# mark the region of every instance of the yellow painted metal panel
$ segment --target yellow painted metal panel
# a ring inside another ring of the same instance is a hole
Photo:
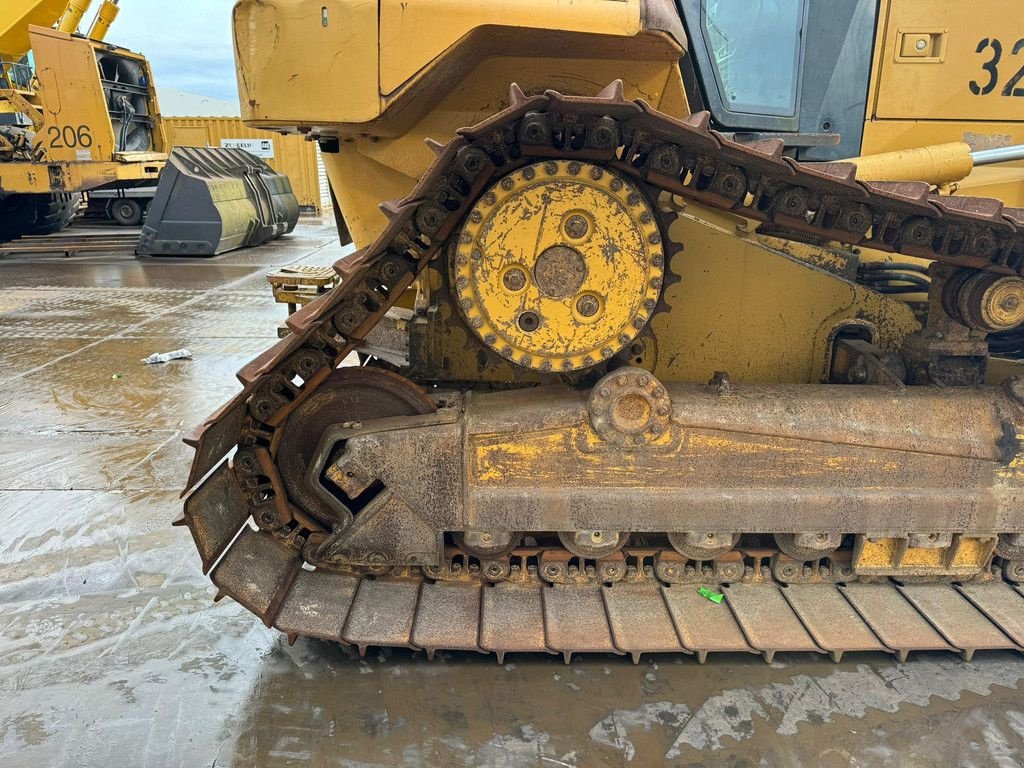
[[[67,0],[4,0],[0,5],[0,58],[17,60],[30,49],[28,29],[30,25],[50,27],[60,18],[67,7]]]
[[[883,33],[880,37],[876,70],[876,90],[875,117],[964,120],[1020,121],[1024,93],[1024,77],[1018,77],[1024,66],[1024,39],[1024,17],[1009,11],[1009,4],[998,2],[969,3],[937,2],[933,0],[891,0]]]
[[[79,162],[112,160],[117,146],[99,73],[95,50],[89,42],[57,31],[34,27],[31,31],[31,42],[40,88],[43,118],[43,124],[37,131],[42,137],[48,160]],[[83,141],[78,137],[84,125],[92,138]],[[146,66],[142,59],[139,66]]]
[[[380,89],[382,94],[390,94],[471,31],[484,26],[509,24],[512,18],[526,28],[595,34],[605,34],[625,37],[639,34],[641,27],[640,0],[380,0]]]
[[[626,98],[641,98],[669,113],[681,117],[688,113],[676,61],[646,60],[639,56],[624,59],[622,56],[601,58],[541,58],[494,56],[478,61],[464,79],[430,106],[430,110],[398,138],[357,137],[350,141],[342,141],[339,154],[324,154],[325,166],[356,244],[360,247],[369,243],[385,225],[386,219],[379,209],[380,201],[405,196],[435,156],[423,141],[423,137],[451,138],[460,127],[481,121],[507,105],[509,82],[516,82],[528,93],[539,93],[549,88],[564,92],[593,95],[616,78],[623,79]]]
[[[316,145],[300,136],[286,136],[250,128],[244,124],[240,118],[222,117],[163,117],[162,121],[172,146],[222,146],[223,140],[240,139],[270,140],[273,145],[273,158],[264,158],[271,167],[289,177],[300,206],[322,212],[318,169],[317,168]]]
[[[288,118],[293,125],[367,121],[379,115],[378,74],[378,9],[376,3],[363,0],[280,0],[270,3],[259,0],[241,0],[234,9],[233,17],[239,89],[243,117],[248,120]]]

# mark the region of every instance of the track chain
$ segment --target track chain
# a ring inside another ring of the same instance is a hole
[[[303,569],[302,550],[320,545],[329,532],[290,502],[274,456],[287,416],[329,377],[437,255],[469,209],[494,180],[526,164],[555,158],[602,164],[656,189],[758,221],[758,232],[814,242],[835,241],[1009,275],[1024,274],[1024,209],[1004,208],[999,200],[931,195],[927,184],[858,182],[855,167],[845,163],[802,164],[784,156],[781,140],[739,144],[710,129],[707,112],[677,120],[640,101],[626,101],[620,81],[593,97],[565,96],[553,91],[528,97],[513,85],[509,107],[441,145],[429,142],[438,157],[405,199],[381,205],[390,222],[374,243],[335,264],[341,285],[288,318],[291,335],[249,363],[237,374],[244,389],[185,440],[196,449],[182,523],[189,526],[206,569],[221,589],[283,632],[329,638],[359,645],[405,645],[430,649],[465,647],[482,651],[548,650],[567,654],[590,650],[637,654],[657,650],[689,651],[702,657],[715,650],[752,650],[770,656],[780,650],[842,651],[875,648],[903,654],[912,650],[1020,646],[1024,636],[1024,593],[1002,581],[965,585],[835,584],[835,574],[800,573],[793,586],[742,582],[725,586],[726,605],[693,603],[694,588],[672,578],[674,565],[654,564],[659,577],[602,584],[550,584],[533,576],[519,582],[495,571],[499,584],[425,579],[421,574],[362,576]],[[1003,638],[975,638],[974,620]],[[701,627],[715,628],[717,640],[694,637]],[[918,634],[887,621],[899,613]],[[391,615],[371,622],[365,612],[372,607]],[[692,582],[726,580],[701,571]],[[804,614],[812,593],[819,608]],[[442,636],[445,627],[463,634],[458,638]]]

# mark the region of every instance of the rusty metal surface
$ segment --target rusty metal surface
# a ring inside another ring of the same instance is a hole
[[[891,388],[842,385],[735,385],[726,397],[701,384],[658,383],[648,376],[663,393],[658,405],[670,409],[671,422],[648,450],[606,448],[604,423],[580,407],[581,392],[558,386],[473,394],[458,413],[460,442],[449,424],[436,426],[432,442],[422,429],[371,431],[347,439],[345,455],[374,468],[374,475],[418,509],[430,509],[434,526],[447,532],[481,528],[533,531],[572,530],[581,518],[598,529],[641,532],[701,531],[711,519],[719,531],[873,533],[909,531],[989,533],[1019,525],[1017,501],[1024,485],[1024,477],[1007,468],[999,447],[1004,427],[1024,418],[1000,388]],[[563,440],[552,439],[553,428],[568,436]],[[465,478],[464,484],[445,481],[452,476]]]
[[[986,619],[985,615],[975,607],[949,584],[906,584],[899,586],[900,591],[915,606],[952,646],[961,649],[968,661],[978,649],[1015,649],[1015,645],[1006,634]]]
[[[834,661],[839,662],[845,652],[889,651],[835,586],[823,584],[807,584],[781,589],[782,594],[819,647],[830,653]]]
[[[547,647],[563,654],[567,663],[574,652],[598,652],[619,653],[613,641],[600,587],[575,587],[557,584],[542,589]]]
[[[680,652],[685,650],[681,645],[660,586],[657,582],[651,581],[644,583],[632,583],[616,584],[602,589],[605,605],[614,645],[620,650],[631,655],[634,662],[638,662],[642,653]]]
[[[212,572],[211,579],[219,589],[258,615],[268,624],[272,622],[277,609],[289,589],[301,565],[298,554],[283,546],[267,533],[254,531],[246,526],[228,551]]]
[[[435,650],[479,650],[479,635],[481,615],[482,584],[472,582],[439,582],[424,583],[420,592],[419,603],[411,635],[411,643],[417,647],[425,649],[432,655]]]
[[[1019,647],[1024,648],[1024,596],[1007,584],[999,582],[989,583],[966,583],[958,586],[959,591],[964,595],[1014,642]]]
[[[723,589],[726,601],[733,612],[750,646],[762,652],[770,664],[776,652],[817,652],[821,650],[815,643],[776,586],[768,584],[741,585],[726,585]]]
[[[912,605],[900,593],[892,584],[886,583],[859,584],[855,583],[840,588],[863,619],[884,644],[897,653],[901,660],[905,660],[911,651],[955,650]]]
[[[320,571],[310,571],[302,569],[298,574],[274,621],[274,626],[287,635],[301,635],[327,640],[340,641],[342,628],[347,617],[359,583],[358,577]]]
[[[360,583],[342,632],[342,640],[358,647],[362,656],[368,646],[410,646],[410,637],[416,612],[421,584],[419,580],[393,579],[385,577],[378,579],[363,579]]]
[[[524,583],[504,582],[484,587],[481,608],[480,648],[484,650],[496,653],[500,663],[506,653],[527,652],[548,652],[544,628],[544,603],[541,595],[542,585],[533,581]]]
[[[223,553],[249,517],[249,508],[226,459],[195,491],[185,502],[184,522],[188,525],[201,558],[204,572],[208,572]]]
[[[747,641],[729,606],[723,603],[715,603],[701,595],[696,586],[669,586],[661,589],[683,647],[697,655],[699,661],[704,662],[709,653],[745,652],[756,653]]]

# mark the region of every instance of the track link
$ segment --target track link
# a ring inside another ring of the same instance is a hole
[[[836,659],[848,650],[886,650],[904,656],[912,650],[959,650],[968,656],[978,648],[1020,648],[1024,635],[1024,593],[1011,583],[994,580],[965,585],[872,583],[778,585],[770,582],[729,585],[722,605],[705,600],[691,585],[667,585],[651,577],[609,586],[549,585],[530,574],[496,584],[435,581],[418,574],[366,576],[303,568],[303,548],[320,544],[330,532],[290,502],[275,456],[283,423],[360,343],[441,249],[468,210],[493,180],[529,163],[553,158],[603,164],[659,190],[759,221],[760,232],[793,239],[828,240],[927,258],[962,267],[1012,275],[1024,272],[1024,209],[1005,209],[999,200],[932,196],[926,184],[859,182],[849,163],[799,164],[782,155],[782,141],[738,144],[709,129],[706,112],[677,120],[624,97],[618,81],[594,98],[552,93],[527,97],[513,85],[510,107],[435,148],[438,157],[407,198],[381,206],[390,222],[374,243],[335,264],[342,284],[288,319],[290,336],[251,362],[237,374],[244,389],[185,440],[196,449],[182,523],[190,528],[204,565],[221,591],[291,636],[305,635],[351,643],[363,650],[372,645],[464,649],[498,653],[532,650],[562,653],[596,651],[638,654],[659,651],[688,651],[703,660],[709,652],[732,650],[762,653],[768,658],[785,649],[829,653]]]
[[[943,583],[899,585],[889,579],[875,583],[778,585],[767,581],[714,586],[725,598],[720,604],[706,598],[695,585],[667,585],[653,578],[579,586],[547,584],[528,571],[496,584],[474,579],[447,581],[412,575],[362,576],[350,573],[303,570],[299,553],[289,553],[268,534],[246,528],[213,572],[214,584],[254,612],[274,618],[267,623],[290,637],[307,636],[356,646],[363,655],[371,645],[423,649],[431,656],[441,649],[495,653],[500,664],[507,653],[540,652],[561,654],[568,663],[574,653],[628,654],[636,663],[644,653],[687,653],[703,663],[711,653],[754,653],[771,662],[778,652],[822,653],[838,662],[846,652],[890,652],[902,660],[916,651],[955,651],[970,659],[977,650],[1024,650],[1024,589],[996,580],[959,585]]]

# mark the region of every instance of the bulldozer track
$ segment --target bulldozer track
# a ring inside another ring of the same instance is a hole
[[[658,190],[759,221],[760,232],[795,239],[838,242],[928,258],[962,267],[1018,276],[1024,269],[1024,209],[1005,209],[997,199],[934,197],[925,184],[860,182],[849,163],[800,164],[783,155],[782,141],[738,144],[709,129],[707,113],[678,120],[623,97],[621,83],[614,83],[596,97],[566,96],[553,92],[528,97],[513,85],[509,107],[443,145],[431,144],[438,157],[407,198],[381,206],[390,222],[374,243],[337,263],[341,285],[288,318],[291,335],[250,363],[237,374],[244,389],[185,440],[196,449],[182,523],[190,528],[204,565],[221,591],[290,636],[309,635],[365,647],[386,645],[508,653],[513,651],[588,652],[691,652],[701,659],[716,651],[758,652],[770,659],[778,651],[826,652],[836,658],[853,649],[890,651],[903,657],[914,650],[958,650],[967,656],[982,648],[1020,648],[1024,639],[1024,592],[996,576],[966,583],[816,582],[783,585],[755,570],[750,580],[721,585],[724,603],[708,601],[690,584],[668,584],[643,567],[621,582],[552,584],[523,567],[499,581],[434,579],[415,568],[369,575],[310,568],[303,552],[322,543],[330,531],[289,501],[276,454],[288,415],[323,383],[442,249],[465,214],[496,179],[527,164],[555,160],[608,167]]]

